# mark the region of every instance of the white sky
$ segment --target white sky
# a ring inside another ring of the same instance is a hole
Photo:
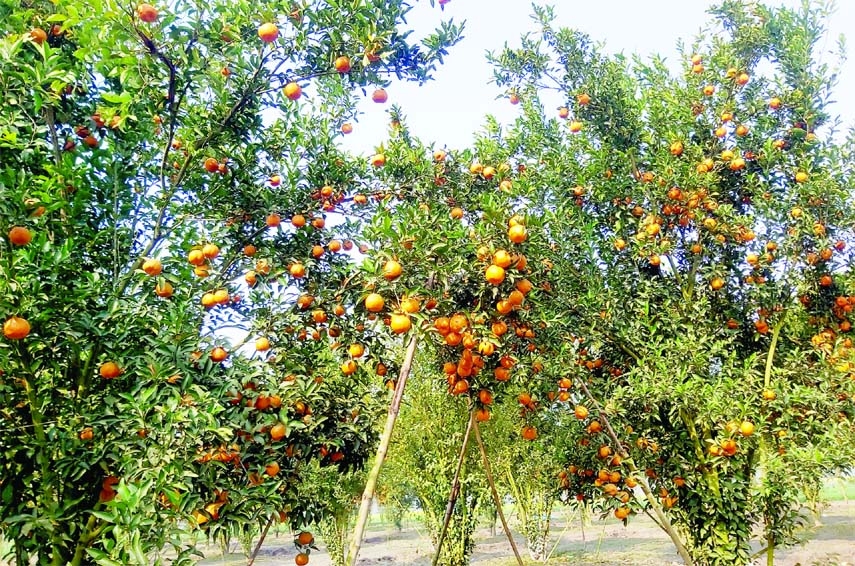
[[[451,50],[445,64],[439,67],[434,80],[420,87],[414,84],[395,83],[388,88],[389,102],[385,105],[373,104],[369,98],[359,107],[364,113],[354,125],[354,132],[345,138],[345,146],[354,151],[367,154],[386,137],[388,122],[387,108],[393,103],[401,106],[415,135],[424,141],[459,149],[469,146],[474,132],[480,131],[485,114],[493,114],[503,123],[511,122],[518,110],[505,99],[495,99],[501,92],[491,81],[491,68],[485,60],[485,52],[501,50],[505,42],[517,47],[521,33],[535,30],[531,17],[531,4],[525,0],[450,0],[442,13],[437,5],[432,9],[428,0],[419,0],[407,18],[415,37],[424,37],[443,17],[466,22],[463,40]],[[714,3],[707,0],[601,0],[593,2],[573,0],[543,0],[555,7],[555,27],[569,27],[585,32],[611,52],[636,53],[643,56],[659,53],[674,69],[680,64],[676,48],[679,39],[690,45],[700,30],[711,20],[705,10]],[[843,70],[834,100],[841,101],[831,111],[843,116],[845,125],[855,124],[855,112],[850,103],[855,92],[855,0],[840,0],[830,24],[826,50],[835,49],[837,36],[847,34],[849,59]],[[802,0],[772,0],[776,4],[795,6]]]

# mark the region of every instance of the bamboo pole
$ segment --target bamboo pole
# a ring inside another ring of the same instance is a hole
[[[410,374],[417,344],[417,337],[415,333],[410,339],[399,374],[393,398],[389,408],[385,425],[378,447],[373,466],[368,476],[361,500],[359,513],[352,540],[348,550],[348,558],[347,563],[351,566],[355,566],[363,539],[378,478],[387,453],[394,427],[400,410],[400,406],[406,384]]]
[[[442,548],[450,521],[460,490],[460,474],[465,457],[473,424],[475,420],[475,412],[471,410],[464,436],[459,453],[451,490],[448,500],[443,523],[437,543],[434,557],[432,561],[432,566],[437,566],[441,553]]]
[[[492,471],[487,452],[480,433],[480,428],[477,421],[474,424],[475,436],[482,456],[485,472],[494,502],[504,530],[519,566],[524,566],[523,562],[504,515],[500,498],[496,488]]]

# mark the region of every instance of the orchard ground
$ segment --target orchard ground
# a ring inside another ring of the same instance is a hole
[[[584,529],[580,528],[580,515],[567,507],[557,506],[553,514],[551,543],[555,548],[548,563],[599,566],[661,566],[681,563],[667,536],[645,517],[635,517],[626,528],[615,520],[585,522]],[[804,545],[776,551],[775,566],[855,566],[855,478],[845,482],[835,481],[827,485],[823,495],[829,502],[816,526],[806,512],[808,526],[803,536],[807,541]],[[404,520],[404,528],[400,531],[377,516],[366,537],[360,557],[360,564],[370,565],[393,564],[430,565],[432,556],[432,547],[427,533],[419,521],[416,513]],[[477,533],[477,544],[471,563],[486,566],[510,566],[515,564],[507,540],[499,528],[495,536],[483,524]],[[269,566],[292,563],[295,552],[290,534],[283,531],[267,539],[255,563],[260,566]],[[225,557],[211,555],[199,564],[237,566],[247,562],[242,554],[231,554]],[[330,562],[324,548],[324,543],[319,541],[319,552],[312,553],[311,566],[328,566]],[[525,558],[525,541],[517,534],[516,543]],[[526,564],[540,564],[531,560],[526,559]],[[505,511],[512,516],[512,508]]]

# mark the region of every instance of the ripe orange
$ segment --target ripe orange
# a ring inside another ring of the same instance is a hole
[[[485,422],[491,419],[491,413],[489,409],[485,407],[482,407],[476,410],[475,415],[476,421],[481,422]]]
[[[412,325],[410,317],[408,314],[393,313],[390,318],[390,327],[394,334],[400,334],[408,332]]]
[[[295,564],[298,566],[306,566],[309,562],[309,554],[301,552],[296,555],[295,560]]]
[[[371,293],[365,298],[364,303],[366,308],[369,312],[376,313],[382,311],[385,305],[385,302],[382,296],[377,293]]]
[[[273,23],[268,22],[263,24],[259,26],[258,31],[258,35],[261,40],[266,43],[270,43],[274,41],[278,38],[279,34],[279,30],[277,26]]]
[[[162,266],[161,261],[155,258],[151,258],[144,261],[142,265],[142,268],[145,273],[150,276],[156,276],[162,274]]]
[[[385,264],[383,268],[383,274],[384,278],[390,281],[398,278],[402,273],[402,266],[398,261],[394,260],[388,260]]]
[[[807,181],[809,177],[809,176],[806,172],[802,171],[798,171],[795,175],[795,181],[798,183],[803,183]]]
[[[372,166],[377,167],[383,167],[386,163],[386,156],[381,153],[375,155],[371,157],[370,162]]]
[[[586,93],[580,93],[577,97],[577,103],[582,106],[585,106],[589,104],[591,100],[591,97]]]
[[[719,277],[716,277],[711,280],[710,285],[711,289],[715,291],[717,291],[723,288],[725,283],[723,279]]]
[[[102,364],[99,369],[99,373],[102,378],[107,379],[113,379],[119,377],[122,373],[123,370],[113,361],[109,361]]]
[[[204,162],[204,167],[207,172],[212,173],[216,173],[219,168],[219,163],[216,159],[212,157],[207,157]]]
[[[516,244],[521,244],[526,240],[527,236],[527,232],[525,227],[519,224],[517,224],[510,227],[508,231],[508,237],[510,241]]]
[[[418,312],[420,308],[420,303],[418,299],[412,297],[408,297],[401,301],[401,310],[406,313],[411,314]]]
[[[216,363],[219,363],[225,360],[228,356],[228,352],[223,348],[218,346],[213,349],[210,354],[210,359]]]
[[[5,321],[3,327],[3,331],[5,338],[12,340],[17,340],[25,338],[29,333],[31,329],[29,322],[25,319],[17,316],[12,316]]]
[[[36,27],[29,32],[29,36],[31,40],[35,43],[39,44],[43,44],[47,39],[47,34],[44,29]]]
[[[10,243],[16,246],[24,246],[29,244],[32,239],[32,234],[27,228],[20,226],[15,226],[10,229],[8,236]]]
[[[299,262],[295,262],[289,266],[289,272],[293,278],[302,278],[305,276],[306,272],[305,266]]]
[[[93,429],[89,427],[85,427],[78,435],[81,441],[90,441],[93,439],[94,435]]]
[[[167,281],[161,281],[156,285],[155,290],[155,294],[159,297],[164,298],[168,298],[172,296],[174,291],[173,286]]]
[[[353,129],[353,127],[351,123],[348,122],[341,125],[341,132],[344,134],[348,134],[352,133]]]
[[[283,91],[285,96],[290,100],[295,101],[299,99],[302,94],[302,90],[300,86],[295,82],[290,82],[285,85]]]
[[[459,333],[466,329],[469,323],[467,318],[464,314],[457,313],[452,316],[449,320],[449,328],[451,332]]]
[[[212,243],[208,243],[203,246],[202,251],[204,257],[208,259],[214,259],[219,256],[220,251],[218,246]]]
[[[372,100],[376,103],[385,103],[388,98],[387,92],[382,88],[377,88],[372,94]]]
[[[303,546],[308,546],[314,544],[314,535],[310,532],[304,531],[299,533],[296,539],[296,544]]]
[[[519,97],[516,93],[513,93],[509,95],[509,101],[512,105],[516,105],[520,102],[520,98]]]
[[[490,284],[495,285],[499,285],[504,281],[505,277],[505,271],[503,268],[496,265],[490,265],[487,269],[485,275],[486,279]]]
[[[188,262],[192,265],[198,267],[204,265],[205,261],[204,255],[201,249],[192,249],[188,254]]]
[[[588,409],[585,406],[579,405],[575,407],[574,413],[575,417],[580,420],[584,420],[588,417],[589,413]]]
[[[451,218],[456,219],[462,219],[464,215],[464,211],[460,208],[456,207],[451,209],[450,214]]]
[[[537,437],[537,431],[534,427],[530,426],[524,426],[521,432],[522,438],[529,441],[534,441]]]
[[[515,284],[515,289],[522,293],[523,295],[527,295],[531,291],[533,287],[532,283],[527,279],[522,279]]]
[[[270,349],[270,343],[268,338],[264,337],[259,337],[255,342],[255,347],[257,351],[266,351]]]
[[[560,107],[558,110],[558,114],[561,119],[565,119],[569,117],[569,109],[566,107]]]
[[[578,121],[571,121],[569,125],[569,128],[572,133],[577,133],[581,131],[583,126],[582,122]]]
[[[684,149],[682,141],[674,141],[670,146],[670,153],[675,156],[679,156],[682,155]]]
[[[507,251],[503,250],[499,250],[494,253],[492,260],[493,264],[504,269],[508,267],[513,263],[513,259]]]
[[[782,101],[781,99],[777,97],[773,97],[768,101],[769,107],[773,110],[777,110],[781,108],[782,106]]]
[[[158,19],[158,13],[155,7],[150,4],[146,3],[141,3],[137,8],[137,14],[140,20],[146,23],[152,23]]]
[[[751,436],[755,431],[755,425],[750,421],[745,420],[741,424],[739,430],[741,435],[745,437]]]
[[[334,60],[334,67],[336,71],[342,74],[348,73],[351,69],[351,63],[349,57],[345,56],[340,56]]]
[[[265,472],[268,476],[273,477],[277,475],[280,471],[280,467],[278,463],[274,461],[270,463],[265,466]]]

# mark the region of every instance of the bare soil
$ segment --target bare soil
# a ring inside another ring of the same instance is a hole
[[[558,511],[553,523],[551,542],[554,548],[548,563],[599,566],[663,566],[681,564],[667,536],[645,517],[635,517],[626,528],[616,521],[595,522],[582,528],[578,517],[564,516]],[[831,503],[824,513],[820,524],[804,531],[805,545],[779,550],[775,554],[775,566],[855,566],[855,501]],[[359,564],[367,566],[392,564],[399,565],[427,566],[431,564],[432,548],[428,534],[414,521],[402,530],[370,530],[363,544]],[[501,529],[493,537],[485,527],[477,532],[477,544],[471,563],[483,566],[510,566],[516,564],[508,542]],[[255,562],[256,566],[292,565],[295,553],[292,534],[282,533],[268,537]],[[216,557],[211,555],[199,564],[236,566],[247,562],[241,553]],[[318,542],[319,551],[312,553],[310,566],[329,566],[330,562],[322,540]],[[527,564],[541,564],[529,560],[524,539],[515,534],[515,541]],[[755,563],[767,564],[765,555]]]

